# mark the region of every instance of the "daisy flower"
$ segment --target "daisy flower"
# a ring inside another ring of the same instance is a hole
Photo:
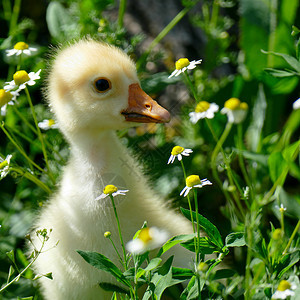
[[[293,109],[296,110],[300,109],[300,98],[296,100],[293,104]]]
[[[130,190],[118,190],[118,188],[113,185],[108,185],[103,189],[103,193],[94,200],[100,200],[106,198],[108,196],[112,195],[114,197],[118,195],[124,195]]]
[[[243,122],[246,117],[248,110],[248,104],[244,102],[241,102],[239,99],[235,98],[231,98],[225,102],[224,107],[221,111],[222,114],[227,114],[228,120],[228,122],[238,124],[242,122]]]
[[[208,119],[212,119],[213,118],[215,113],[219,110],[219,106],[215,103],[210,103],[206,101],[200,101],[197,105],[194,112],[189,113],[190,119],[190,120],[193,124],[197,123],[199,119],[208,118]]]
[[[296,292],[292,291],[296,289],[296,285],[295,284],[291,284],[286,280],[281,280],[279,284],[276,291],[272,296],[272,299],[286,299],[288,296],[292,296],[296,294],[294,293]]]
[[[184,156],[188,156],[193,152],[192,149],[186,149],[180,146],[176,146],[172,148],[171,155],[169,159],[167,164],[173,163],[176,157],[177,157],[180,162],[182,159],[182,155]]]
[[[7,55],[7,56],[11,56],[14,55],[18,56],[22,54],[31,55],[31,51],[37,51],[37,49],[35,48],[29,47],[29,45],[27,43],[23,42],[19,42],[15,44],[13,49],[7,50],[6,49]]]
[[[0,177],[1,179],[5,177],[8,174],[9,170],[10,160],[12,156],[13,155],[7,155],[5,159],[4,159],[0,157]]]
[[[285,208],[281,202],[280,207],[277,205],[275,205],[276,210],[277,208],[282,214],[285,210],[286,212],[286,206]]]
[[[17,91],[7,91],[4,89],[0,89],[0,100],[1,114],[3,117],[6,113],[7,104],[8,105],[14,105],[14,101],[16,101],[16,97],[20,95],[19,94]]]
[[[177,76],[184,72],[188,69],[193,69],[195,68],[197,64],[201,64],[202,60],[194,60],[190,62],[187,58],[180,58],[180,59],[176,61],[175,65],[175,69],[168,78],[170,78],[174,76]]]
[[[40,79],[40,76],[39,75],[41,71],[41,68],[39,71],[35,72],[30,72],[29,75],[26,71],[22,70],[16,72],[13,76],[13,80],[9,82],[5,82],[9,85],[4,86],[4,89],[8,91],[10,91],[16,89],[17,92],[22,91],[20,90],[25,89],[26,85],[32,86],[36,83],[35,80]]]
[[[141,254],[159,247],[167,241],[168,237],[168,236],[167,232],[159,229],[155,227],[150,227],[152,228],[144,227],[146,228],[141,229],[137,237],[126,244],[126,249],[133,254]]]
[[[209,180],[205,179],[200,180],[199,176],[197,175],[191,175],[186,178],[186,185],[182,191],[181,190],[180,196],[184,195],[185,198],[192,188],[198,187],[196,188],[201,188],[205,185],[212,185],[212,184]]]
[[[50,119],[47,119],[43,120],[44,121],[38,123],[39,128],[43,129],[44,130],[52,129],[56,129],[58,128],[58,124],[54,121],[56,120]]]

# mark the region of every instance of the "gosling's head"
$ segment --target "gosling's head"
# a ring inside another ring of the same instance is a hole
[[[71,137],[73,134],[89,132],[91,133],[111,129],[115,130],[133,126],[135,122],[146,123],[161,123],[168,122],[170,117],[169,113],[141,89],[137,75],[135,66],[131,59],[123,52],[115,47],[102,43],[91,40],[82,40],[58,52],[49,75],[47,89],[47,98],[56,116],[61,129],[67,137]]]

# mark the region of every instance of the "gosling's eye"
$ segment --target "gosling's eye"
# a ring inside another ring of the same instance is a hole
[[[110,80],[109,80],[105,78],[97,78],[94,82],[94,86],[97,92],[102,93],[103,93],[109,90],[110,88],[111,90],[111,84]]]

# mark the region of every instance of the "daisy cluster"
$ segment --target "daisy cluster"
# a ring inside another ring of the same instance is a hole
[[[13,80],[5,83],[3,89],[0,89],[0,100],[1,114],[3,117],[6,113],[7,105],[14,105],[18,96],[20,91],[26,88],[27,85],[31,86],[34,85],[36,80],[40,79],[40,75],[41,69],[36,72],[32,72],[28,73],[24,70],[18,70],[13,76]],[[19,42],[15,44],[14,49],[6,50],[7,56],[19,56],[23,54],[27,55],[31,55],[31,52],[38,50],[35,48],[29,47],[29,45],[24,42]]]

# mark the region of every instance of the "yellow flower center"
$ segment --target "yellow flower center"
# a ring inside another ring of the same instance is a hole
[[[277,230],[276,228],[272,234],[272,238],[275,240],[277,240],[281,239],[282,235],[282,231],[279,227]]]
[[[279,210],[281,213],[284,213],[285,209],[284,207],[280,207]]]
[[[106,194],[111,195],[119,189],[113,185],[108,185],[104,188],[103,193]]]
[[[200,101],[197,105],[195,111],[196,112],[198,113],[207,111],[209,109],[210,105],[210,103],[206,101]]]
[[[15,44],[14,49],[19,50],[24,50],[29,48],[28,44],[27,44],[24,42],[19,42]]]
[[[7,160],[4,160],[4,161],[0,163],[0,169],[2,169],[7,166],[8,166],[8,164]]]
[[[248,110],[248,104],[245,102],[243,102],[241,103],[239,108],[243,110]]]
[[[282,280],[279,284],[278,288],[276,289],[279,291],[284,291],[291,288],[291,284],[287,281],[286,280]]]
[[[190,63],[188,59],[186,58],[180,58],[177,62],[176,60],[175,66],[177,70],[180,70],[185,67],[189,66]]]
[[[198,175],[191,175],[187,177],[186,180],[186,186],[188,187],[192,187],[198,184],[201,184],[201,181]]]
[[[236,98],[231,98],[225,102],[224,107],[231,110],[236,110],[240,108],[240,104],[241,104],[240,100]]]
[[[181,154],[184,150],[184,148],[180,146],[177,146],[173,147],[173,148],[171,152],[171,155],[175,156],[176,155]]]
[[[14,79],[16,85],[20,85],[30,80],[29,76],[27,72],[23,70],[19,70],[21,71],[17,71],[13,76],[13,80]]]
[[[9,92],[4,90],[5,89],[0,89],[0,107],[1,107],[6,104],[12,99],[13,95]]]
[[[104,233],[104,237],[107,238],[109,238],[111,236],[111,232],[107,231]]]
[[[55,122],[53,119],[49,119],[48,121],[48,125],[51,126],[52,126],[56,123]]]
[[[146,228],[141,229],[140,233],[139,234],[138,238],[144,242],[146,244],[153,239],[152,238],[150,235],[150,229],[146,227]]]

